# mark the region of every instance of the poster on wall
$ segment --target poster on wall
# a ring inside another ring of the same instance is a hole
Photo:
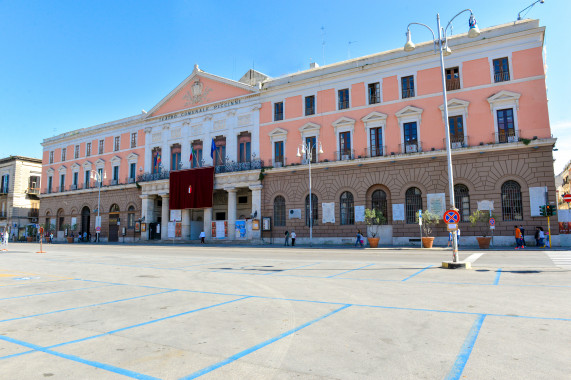
[[[446,204],[445,193],[434,193],[432,194],[427,194],[427,209],[432,213],[437,214],[441,218],[446,210]]]
[[[253,220],[252,221],[252,230],[259,230],[260,228],[260,223],[259,219],[255,219]]]
[[[225,221],[216,221],[216,233],[215,237],[221,239],[225,238],[227,235],[227,222]]]
[[[175,225],[175,237],[182,237],[182,223],[180,222],[176,222]]]
[[[325,223],[335,223],[335,204],[336,203],[333,202],[329,203],[322,203],[322,222]]]
[[[396,221],[404,221],[405,219],[405,209],[404,204],[393,204],[392,206],[393,220]]]
[[[173,222],[168,222],[167,225],[167,237],[170,238],[174,238],[175,236],[175,223]]]
[[[71,220],[71,224],[72,230],[75,230],[77,226],[77,219],[76,217],[72,217]]]
[[[531,216],[540,216],[540,206],[547,204],[547,187],[529,187],[530,203],[530,212]]]
[[[181,222],[182,218],[182,214],[181,211],[183,210],[170,210],[170,221],[175,222]]]
[[[271,217],[263,217],[262,220],[262,227],[263,231],[270,231],[271,229]]]
[[[477,201],[477,206],[478,210],[483,211],[493,211],[494,209],[494,201],[487,200]]]
[[[137,221],[136,223],[135,221],[135,231],[136,233],[140,232],[141,228],[141,223]]]
[[[141,232],[146,232],[147,230],[147,225],[146,223],[142,223],[141,226]]]
[[[355,222],[365,222],[365,206],[356,206],[354,207],[355,215]]]
[[[245,239],[246,237],[246,221],[244,220],[237,220],[235,226],[235,238],[238,239]]]
[[[301,219],[301,209],[290,209],[288,215],[289,215],[289,219]]]

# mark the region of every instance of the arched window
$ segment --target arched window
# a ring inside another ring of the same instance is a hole
[[[131,229],[135,227],[135,207],[131,205],[131,206],[128,207],[128,214],[127,227]]]
[[[311,201],[312,219],[312,223],[310,223],[314,226],[317,225],[318,221],[318,197],[314,194],[312,194]],[[305,211],[306,215],[305,217],[306,225],[309,226],[310,216],[309,194],[308,194],[305,199]]]
[[[508,181],[503,184],[501,188],[502,210],[503,221],[518,221],[523,220],[523,208],[522,201],[521,188],[520,184],[514,181]]]
[[[285,210],[285,198],[282,196],[277,196],[274,200],[274,226],[284,226],[286,225]]]
[[[116,204],[112,204],[111,208],[110,206],[110,211],[108,212],[113,213],[119,213],[120,211],[119,206]]]
[[[341,225],[354,225],[354,199],[352,193],[348,192],[342,192],[340,199],[340,215]]]
[[[411,187],[406,191],[405,198],[405,202],[406,224],[413,224],[417,223],[416,215],[419,209],[420,211],[423,207],[422,202],[422,194],[420,190],[415,187]]]
[[[387,207],[387,196],[385,191],[378,189],[380,190],[375,190],[372,194],[371,200],[372,202],[372,209],[375,209],[380,211],[386,219],[385,220],[384,224],[387,224],[388,220]]]
[[[59,209],[57,212],[57,226],[56,230],[58,231],[62,231],[64,230],[63,226],[65,222],[64,214],[64,210],[63,209]]]
[[[454,186],[455,207],[459,210],[460,217],[460,221],[465,222],[469,222],[470,210],[470,200],[469,191],[466,185],[458,184]]]

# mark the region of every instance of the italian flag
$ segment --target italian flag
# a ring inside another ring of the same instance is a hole
[[[196,154],[193,146],[191,146],[191,151],[189,161],[192,162],[193,158],[195,155]]]

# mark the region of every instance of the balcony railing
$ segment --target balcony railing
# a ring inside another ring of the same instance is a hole
[[[355,159],[355,151],[352,149],[345,149],[347,150],[339,151],[335,151],[334,154],[334,160],[338,161],[345,160],[351,160]]]
[[[236,162],[227,160],[223,165],[219,165],[215,167],[215,173],[219,174],[221,173],[225,173],[243,171],[254,170],[261,169],[264,165],[262,160],[258,159],[252,159],[251,161],[243,162]]]
[[[365,157],[375,157],[384,156],[386,153],[386,146],[381,146],[379,147],[374,147],[366,148],[365,151]]]
[[[130,183],[135,183],[135,178],[133,177],[129,177],[125,178],[125,183],[132,184]]]
[[[348,109],[349,107],[349,101],[339,101],[338,104],[338,109],[340,110],[344,109]]]
[[[33,209],[29,211],[28,212],[28,218],[38,218],[39,216],[39,210],[37,209]]]
[[[137,176],[137,182],[145,182],[161,180],[168,179],[170,178],[170,171],[163,170],[157,173],[144,173],[140,175]]]
[[[275,168],[283,167],[286,166],[287,162],[286,158],[284,157],[278,157],[277,159],[273,159],[272,162],[272,166]]]
[[[57,192],[65,192],[65,186],[58,186],[57,188]]]
[[[495,138],[496,143],[508,143],[517,142],[521,139],[520,138],[518,131],[512,130],[499,130],[501,131],[494,134]]]
[[[450,141],[451,149],[455,149],[467,147],[468,145],[468,137],[451,135],[450,137]],[[446,139],[443,139],[444,146],[446,146]]]
[[[414,88],[409,88],[411,89],[402,89],[402,99],[414,97],[415,96],[415,92]]]
[[[3,211],[5,212],[0,212],[0,219],[6,219],[7,217],[7,212]]]
[[[495,83],[499,82],[508,81],[510,80],[510,75],[509,71],[504,71],[506,72],[501,71],[499,72],[494,73],[494,81]]]
[[[27,193],[31,195],[39,195],[40,193],[40,188],[30,188],[30,186],[27,190]]]
[[[306,107],[305,110],[305,116],[307,116],[314,115],[315,113],[315,107]]]
[[[461,88],[460,83],[460,79],[458,78],[454,78],[450,79],[447,79],[446,82],[446,90],[449,91],[457,90]]]
[[[422,150],[421,145],[419,141],[413,141],[415,140],[407,142],[404,144],[399,144],[399,150],[403,153],[413,153],[422,152]]]

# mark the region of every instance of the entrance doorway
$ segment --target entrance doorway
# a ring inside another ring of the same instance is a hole
[[[110,209],[109,216],[109,231],[108,242],[118,242],[118,236],[120,220],[119,215],[120,210],[118,204],[113,204]]]
[[[90,211],[89,207],[86,206],[82,208],[81,215],[81,235],[83,238],[84,231],[88,235],[90,235],[89,229],[90,227]]]

